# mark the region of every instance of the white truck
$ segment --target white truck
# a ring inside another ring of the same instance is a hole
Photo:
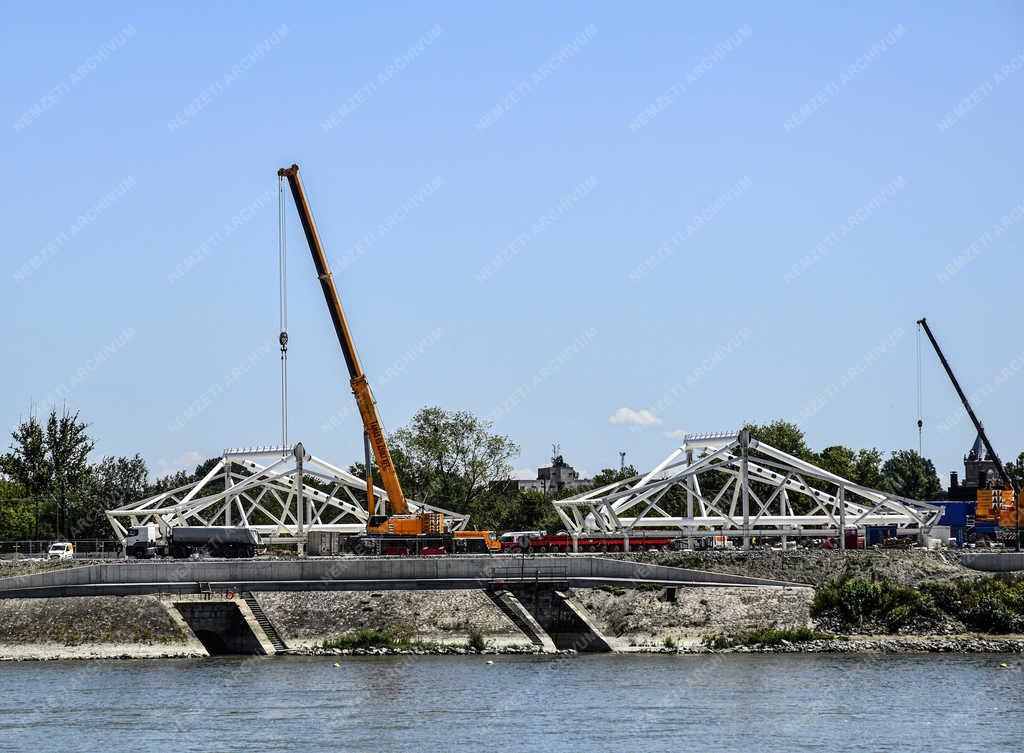
[[[260,544],[258,534],[250,528],[238,526],[203,527],[197,526],[168,527],[166,536],[162,535],[158,524],[149,524],[130,529],[125,540],[125,556],[137,558],[170,557],[184,560],[195,554],[229,558],[254,557]]]
[[[71,560],[74,556],[74,549],[72,544],[68,542],[53,542],[49,548],[47,554],[47,559],[52,560]]]

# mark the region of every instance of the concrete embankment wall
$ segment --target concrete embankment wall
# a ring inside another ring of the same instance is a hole
[[[131,596],[127,597],[74,597],[55,599],[0,599],[0,658],[62,658],[198,656],[206,653],[184,623],[157,596]]]
[[[1024,552],[981,552],[961,555],[961,561],[965,566],[976,570],[990,572],[1013,572],[1024,571]]]
[[[322,583],[326,587],[386,588],[388,582],[406,581],[402,588],[472,587],[496,580],[529,577],[566,579],[579,582],[588,579],[660,579],[671,582],[717,583],[743,585],[780,585],[777,581],[738,575],[683,569],[644,562],[635,562],[597,557],[531,557],[524,560],[510,556],[482,556],[474,557],[355,558],[294,560],[185,561],[125,562],[92,565],[0,578],[0,595],[23,589],[40,589],[39,595],[61,595],[60,590],[68,591],[106,584],[135,585],[138,592],[159,591],[161,585],[181,584],[187,588],[199,583],[235,585],[244,590],[261,590],[258,585],[265,584],[265,590],[310,589],[310,583]]]
[[[765,579],[598,557],[518,557],[486,556],[458,558],[398,558],[104,563],[0,578],[0,647],[0,657],[17,655],[28,646],[39,648],[43,656],[95,656],[204,654],[202,647],[173,604],[184,599],[183,593],[201,594],[193,598],[232,600],[246,591],[258,592],[258,604],[290,648],[315,645],[367,628],[386,629],[425,643],[464,644],[478,631],[492,647],[528,646],[532,640],[484,589],[561,591],[572,586],[577,594],[605,594],[590,600],[597,610],[592,621],[587,599],[570,597],[575,616],[538,611],[565,644],[577,633],[591,632],[598,636],[609,629],[622,646],[665,636],[659,625],[622,627],[608,598],[627,598],[590,590],[590,586],[614,584],[638,604],[656,601],[656,593],[628,588],[641,582],[681,584],[676,593],[708,591],[706,610],[714,615],[722,602],[730,614],[746,606],[750,624],[760,626],[796,624],[805,619],[802,614],[782,620],[764,606],[786,596],[793,589]],[[696,617],[683,618],[668,611],[663,616],[671,629],[700,626]],[[120,596],[68,595],[91,589]],[[710,620],[700,634],[711,632],[718,624]],[[85,646],[105,647],[82,655]],[[751,593],[749,597],[730,595],[734,591]],[[773,588],[750,588],[767,583]],[[141,597],[132,593],[161,594]]]
[[[777,588],[767,589],[690,587],[676,589],[672,601],[668,598],[671,593],[634,590],[610,592],[598,589],[574,589],[571,596],[586,609],[613,650],[625,651],[662,646],[668,637],[681,646],[697,644],[702,637],[758,628],[790,628],[805,627],[810,624],[810,606],[813,600],[813,588]]]
[[[490,648],[528,647],[532,640],[480,589],[430,590],[259,592],[254,597],[290,649],[314,646],[368,628],[382,629],[424,643],[465,646],[472,632],[479,632]],[[0,600],[0,658],[67,658],[201,656],[207,653],[180,615],[181,597],[171,596],[81,597]],[[696,587],[675,588],[674,601],[667,597],[673,591],[572,589],[567,596],[611,650],[625,651],[662,646],[668,636],[679,645],[695,644],[704,636],[762,627],[798,627],[808,624],[812,590],[807,588]],[[578,626],[568,626],[550,610],[539,609],[529,594],[521,593],[522,603],[535,611],[560,648],[593,649],[577,640]],[[213,606],[243,606],[241,601],[220,601]],[[543,599],[552,599],[554,591],[542,588]],[[208,606],[208,602],[196,601],[198,607]]]
[[[472,631],[479,632],[490,647],[530,646],[530,641],[492,601],[483,590],[459,589],[438,591],[405,590],[361,591],[255,592],[258,602],[290,648],[321,645],[325,641],[353,634],[364,628],[385,630],[418,642],[466,646]]]

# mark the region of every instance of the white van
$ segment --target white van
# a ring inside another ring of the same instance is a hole
[[[69,560],[73,559],[73,544],[66,542],[56,542],[50,545],[47,555],[47,559],[52,560]]]

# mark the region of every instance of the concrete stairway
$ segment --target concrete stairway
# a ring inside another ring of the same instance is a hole
[[[287,650],[287,647],[280,635],[273,624],[262,609],[255,597],[251,592],[244,592],[243,598],[261,628],[276,651],[280,653]]]

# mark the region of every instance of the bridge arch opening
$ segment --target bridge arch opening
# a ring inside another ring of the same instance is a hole
[[[264,654],[265,650],[236,603],[232,601],[195,601],[193,602],[177,602],[175,606],[195,636],[199,640],[210,655],[239,654]]]

